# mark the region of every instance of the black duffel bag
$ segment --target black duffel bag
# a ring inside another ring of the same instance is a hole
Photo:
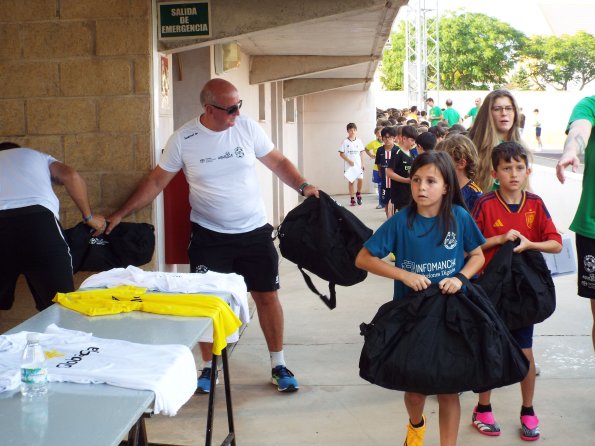
[[[526,327],[543,321],[553,314],[556,306],[556,298],[555,287],[549,270],[542,254],[537,251],[525,251],[521,253],[514,253],[513,249],[519,242],[509,241],[500,247],[476,283],[481,286],[510,330]]]
[[[278,228],[279,247],[282,256],[297,265],[309,289],[320,297],[331,310],[336,307],[336,296],[335,285],[349,286],[362,282],[367,276],[367,272],[355,266],[355,258],[366,240],[372,235],[372,231],[351,212],[343,207],[323,191],[319,191],[319,198],[311,196],[289,212]],[[308,270],[322,279],[329,282],[329,296],[324,295],[317,290],[309,276],[304,270]]]
[[[80,223],[73,227],[65,230],[65,235],[71,251],[74,272],[83,271],[101,272],[120,267],[124,268],[130,265],[141,266],[151,261],[154,252],[155,244],[154,226],[147,223],[138,223],[122,222],[116,226],[109,235],[103,234],[93,237],[94,230],[84,223]]]
[[[359,362],[360,376],[371,383],[390,389],[425,394],[449,394],[472,390],[479,392],[519,382],[528,374],[528,361],[482,290],[462,276],[458,275],[466,286],[466,291],[452,295],[442,294],[435,284],[423,291],[411,293],[404,298],[391,301],[381,306],[370,324],[361,323],[360,330],[365,340]]]

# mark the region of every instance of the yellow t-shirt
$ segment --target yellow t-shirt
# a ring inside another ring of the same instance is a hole
[[[372,151],[375,156],[377,151],[380,147],[384,147],[382,142],[375,139],[367,144],[365,147],[368,150]],[[379,171],[377,166],[375,162],[373,165],[373,170]]]
[[[145,288],[130,286],[120,286],[112,288],[85,290],[68,293],[57,293],[53,300],[65,307],[89,316],[109,315],[137,311],[178,316],[210,317],[213,321],[213,354],[220,355],[223,348],[227,346],[226,337],[234,333],[241,326],[241,322],[226,302],[214,295],[161,293],[147,293]]]

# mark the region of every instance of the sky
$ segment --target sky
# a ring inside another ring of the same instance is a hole
[[[589,0],[463,0],[437,0],[438,8],[441,14],[448,10],[462,8],[469,12],[482,13],[496,18],[511,25],[528,36],[535,35],[550,35],[573,34],[580,30],[595,34],[595,0]],[[406,18],[405,8],[401,8],[395,23]],[[436,0],[416,0],[425,3],[427,9],[436,4]]]

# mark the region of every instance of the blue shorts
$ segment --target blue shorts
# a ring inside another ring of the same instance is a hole
[[[512,335],[522,349],[532,348],[533,339],[534,325],[529,326],[520,328],[519,329],[511,330]]]
[[[540,137],[541,135],[541,127],[536,127],[536,137]]]
[[[382,180],[380,174],[378,170],[373,170],[372,177],[372,182],[376,184],[381,184],[382,182]]]

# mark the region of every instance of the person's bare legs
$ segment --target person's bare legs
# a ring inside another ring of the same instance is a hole
[[[479,393],[478,398],[478,403],[482,405],[488,405],[490,404],[491,394],[491,390],[489,391]]]
[[[521,349],[529,361],[529,371],[526,377],[522,380],[520,384],[521,388],[522,400],[522,405],[526,407],[530,407],[533,405],[533,401],[534,395],[536,378],[534,357],[533,355],[532,348],[526,348]]]
[[[404,392],[404,402],[409,416],[409,420],[411,424],[416,425],[420,424],[423,419],[423,412],[426,400],[426,396],[422,394],[409,392]]]
[[[255,302],[259,318],[260,325],[264,335],[269,351],[274,352],[280,352],[283,348],[283,332],[284,328],[283,311],[276,291],[266,292],[258,292],[252,291],[251,294]],[[207,362],[212,360],[212,349],[213,343],[207,342],[200,342],[199,345],[203,361]]]
[[[363,179],[359,178],[361,179],[357,179],[357,193],[360,195],[363,187]]]
[[[283,339],[284,325],[283,310],[279,300],[277,291],[261,292],[251,291],[251,295],[255,303],[258,314],[260,325],[264,335],[268,348],[270,352],[280,352],[283,348]]]
[[[442,446],[456,446],[461,413],[459,397],[458,394],[443,394],[437,395],[439,406],[439,416],[440,444]]]
[[[350,197],[355,197],[354,190],[354,184],[352,182],[348,182],[348,186],[349,194]]]

